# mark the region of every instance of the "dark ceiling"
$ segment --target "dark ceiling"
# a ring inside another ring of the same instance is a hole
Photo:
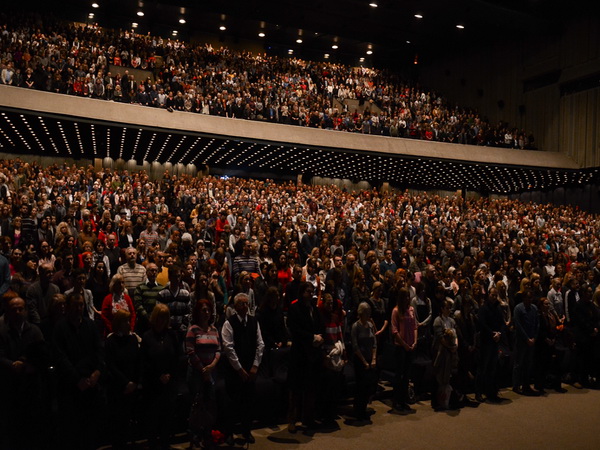
[[[331,60],[357,65],[365,57],[365,64],[379,67],[388,66],[397,69],[413,65],[415,58],[422,62],[434,59],[441,54],[459,52],[466,46],[484,46],[501,40],[509,42],[516,37],[521,38],[529,33],[542,34],[561,33],[563,25],[570,16],[582,13],[576,8],[566,9],[563,2],[556,0],[348,0],[211,1],[203,0],[71,0],[44,2],[32,0],[59,16],[78,21],[93,21],[110,28],[131,28],[133,22],[138,24],[138,32],[172,36],[173,31],[177,31],[177,37],[185,39],[209,35],[231,42],[252,42],[272,54],[287,55],[291,48],[294,55],[307,59],[323,60],[326,52]],[[143,18],[137,15],[138,10],[144,12]],[[335,42],[339,49],[331,49]],[[178,23],[183,18],[186,24]],[[257,36],[262,31],[265,37]]]

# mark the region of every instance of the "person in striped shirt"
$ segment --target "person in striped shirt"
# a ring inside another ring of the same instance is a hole
[[[214,385],[214,371],[221,356],[221,344],[217,328],[213,325],[214,319],[211,302],[207,299],[200,299],[195,304],[192,313],[192,324],[187,330],[185,342],[185,347],[189,365],[187,375],[190,392],[195,400],[192,408],[202,407],[208,414],[204,414],[205,423],[190,423],[194,435],[191,442],[199,448],[202,440],[205,445],[211,442],[211,431],[216,417],[216,393]]]
[[[153,221],[150,219],[146,219],[146,227],[140,234],[139,239],[144,240],[146,244],[146,248],[150,248],[154,246],[158,241],[159,237],[158,232],[153,229]]]
[[[158,270],[157,264],[149,263],[146,267],[146,271],[147,281],[137,286],[134,292],[133,300],[137,316],[136,330],[139,335],[141,335],[149,329],[149,318],[156,304],[160,291],[165,287],[156,281]]]
[[[134,293],[138,286],[146,281],[146,269],[141,265],[136,263],[137,255],[137,249],[130,247],[125,250],[126,260],[126,264],[119,266],[117,273],[123,276],[125,282],[125,286],[129,293]]]

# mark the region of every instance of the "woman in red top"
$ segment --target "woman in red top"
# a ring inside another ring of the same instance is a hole
[[[122,275],[118,274],[112,277],[109,287],[111,293],[105,297],[102,306],[101,314],[106,327],[106,334],[112,333],[112,322],[113,316],[117,311],[122,310],[129,312],[130,318],[131,329],[134,329],[136,316],[135,309],[132,300],[126,292],[124,279]]]
[[[284,292],[288,283],[292,281],[292,271],[288,263],[287,257],[285,253],[281,253],[277,261],[277,279],[281,287],[281,291]]]

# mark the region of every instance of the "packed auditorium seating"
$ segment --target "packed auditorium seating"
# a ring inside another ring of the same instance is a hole
[[[386,71],[326,62],[314,62],[231,51],[227,48],[214,48],[210,45],[196,46],[175,40],[59,21],[27,14],[11,13],[9,21],[6,14],[0,20],[3,24],[0,49],[1,83],[28,88],[197,113],[370,134],[466,144],[525,149],[536,149],[533,135],[504,123],[492,124],[472,108],[450,104],[437,92],[409,83]],[[126,71],[118,75],[110,70],[116,66],[146,70],[151,75],[146,79],[137,79]]]
[[[477,200],[377,190],[346,192],[332,186],[317,186],[246,179],[165,175],[153,181],[143,172],[95,171],[92,167],[42,166],[17,160],[0,160],[0,292],[3,296],[0,330],[0,369],[3,375],[1,437],[6,448],[41,448],[55,441],[62,448],[88,448],[106,439],[117,447],[132,439],[148,438],[152,444],[166,446],[173,431],[190,430],[193,445],[241,432],[248,443],[254,440],[247,423],[285,421],[289,389],[292,410],[304,394],[303,412],[290,414],[289,432],[294,432],[300,420],[306,428],[334,426],[340,399],[353,397],[357,420],[369,421],[366,402],[372,394],[386,395],[376,388],[378,379],[392,381],[394,407],[403,414],[411,413],[414,399],[429,399],[436,410],[476,406],[481,402],[502,402],[497,389],[509,385],[519,394],[537,396],[549,391],[564,392],[563,384],[598,388],[600,248],[597,217],[575,208],[482,198]]]

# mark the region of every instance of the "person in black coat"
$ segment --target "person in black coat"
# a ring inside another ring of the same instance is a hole
[[[43,378],[49,360],[46,344],[39,328],[35,325],[27,322],[27,313],[25,301],[19,297],[7,299],[4,318],[0,325],[0,377],[3,381],[0,386],[0,448],[21,449],[35,449],[43,447],[41,438],[46,430],[44,425],[47,421],[44,416],[47,412],[42,409]]]
[[[142,361],[142,383],[144,390],[147,430],[151,445],[159,445],[165,448],[169,448],[168,440],[172,429],[172,420],[175,414],[175,401],[177,393],[176,378],[178,367],[179,358],[182,353],[182,348],[174,331],[169,328],[170,320],[169,306],[159,302],[155,307],[150,317],[150,329],[144,334],[141,345]]]
[[[109,422],[110,432],[114,449],[125,448],[125,444],[132,435],[130,427],[138,394],[138,388],[140,380],[141,366],[140,337],[131,332],[130,321],[130,313],[124,310],[119,310],[114,314],[112,322],[112,333],[108,335],[105,345],[107,376],[107,387]]]
[[[300,297],[292,302],[289,307],[287,324],[291,335],[292,345],[290,351],[290,356],[288,376],[288,382],[290,390],[289,431],[293,433],[296,429],[296,422],[300,419],[307,428],[312,428],[314,424],[314,411],[316,392],[320,377],[323,356],[321,347],[324,341],[325,328],[322,317],[316,309],[316,299],[313,295],[313,285],[307,281],[300,285]]]
[[[488,401],[493,402],[497,402],[501,400],[498,395],[497,376],[497,370],[499,355],[499,343],[505,330],[505,325],[504,318],[499,300],[497,288],[493,287],[489,292],[486,302],[479,308],[478,317],[478,322],[480,331],[481,347],[481,351],[476,383],[476,399],[481,402],[483,401],[482,393],[486,396]]]
[[[71,449],[91,449],[97,447],[96,438],[102,399],[99,387],[99,381],[104,368],[104,361],[99,333],[95,323],[84,314],[86,306],[83,295],[73,293],[68,296],[66,302],[66,317],[55,326],[53,338],[55,357],[58,374],[58,394],[60,422],[59,434],[61,447]]]

